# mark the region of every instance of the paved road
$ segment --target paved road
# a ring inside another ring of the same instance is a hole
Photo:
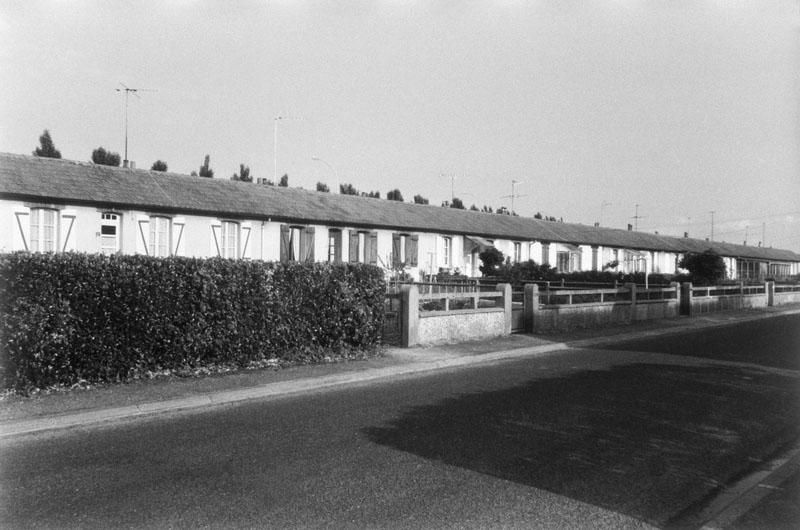
[[[427,527],[594,527],[619,528],[674,524],[697,508],[696,502],[743,466],[779,448],[773,446],[795,438],[800,410],[797,398],[798,378],[791,372],[637,350],[575,350],[548,357],[461,370],[305,396],[255,402],[208,411],[9,440],[0,443],[0,526],[57,528],[162,527]]]

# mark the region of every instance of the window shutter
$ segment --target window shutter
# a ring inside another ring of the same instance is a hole
[[[13,230],[12,247],[13,250],[29,250],[30,222],[30,212],[26,208],[24,211],[20,210],[14,212],[14,222],[15,226]]]
[[[186,222],[185,218],[181,217],[177,217],[173,219],[172,226],[172,240],[173,244],[172,255],[179,256],[185,256],[185,250],[184,229]]]
[[[212,254],[218,257],[222,257],[221,248],[221,229],[222,225],[220,221],[211,221],[211,246]]]
[[[354,263],[358,262],[359,248],[358,250],[359,236],[358,232],[354,230],[349,230],[349,262]]]
[[[377,255],[378,257],[377,248],[377,232],[373,232],[369,234],[369,263],[372,265],[377,265]]]
[[[280,225],[280,261],[285,263],[291,260],[291,231],[289,225]]]
[[[149,216],[145,215],[141,215],[137,217],[136,228],[137,233],[136,240],[136,253],[141,254],[149,255],[149,225],[150,223]]]
[[[406,256],[410,266],[415,268],[418,264],[418,235],[412,235],[407,241]]]
[[[392,255],[391,259],[393,267],[397,267],[401,265],[400,261],[401,253],[401,247],[400,249],[401,241],[401,237],[399,233],[392,233]]]
[[[314,235],[315,231],[314,227],[306,227],[301,233],[300,252],[303,261],[314,261]]]
[[[60,212],[61,218],[60,228],[63,240],[61,250],[65,252],[68,251],[76,251],[76,245],[75,222],[77,214],[74,210],[65,210]]]
[[[250,243],[250,238],[252,227],[251,222],[245,222],[240,225],[240,249],[241,254],[240,257],[244,259],[248,259],[252,258],[252,246]]]
[[[342,263],[342,231],[333,231],[334,245],[334,262],[338,263]]]

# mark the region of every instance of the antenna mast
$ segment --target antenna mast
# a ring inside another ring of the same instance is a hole
[[[512,191],[511,195],[507,196],[503,196],[500,198],[511,198],[511,213],[513,214],[515,211],[514,206],[514,202],[515,198],[525,197],[527,195],[522,195],[516,194],[515,189],[516,184],[522,184],[523,182],[512,179],[511,183],[512,185]]]
[[[150,91],[154,92],[157,90],[142,88],[131,88],[120,82],[119,84],[124,88],[116,88],[115,92],[124,92],[125,96],[124,130],[125,134],[124,155],[123,167],[128,167],[129,163],[128,156],[128,97],[132,92],[138,99],[138,92],[143,91]]]

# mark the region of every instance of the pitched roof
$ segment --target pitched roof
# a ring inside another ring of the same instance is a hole
[[[515,216],[501,215],[376,199],[238,182],[222,179],[212,179],[138,169],[127,169],[66,160],[0,153],[0,197],[11,199],[135,209],[146,211],[209,215],[247,219],[270,219],[278,221],[458,234],[517,240],[529,240],[596,245],[633,249],[681,252],[700,252],[711,249],[724,256],[793,261],[800,261],[800,255],[788,250],[762,248],[567,223],[560,223]]]

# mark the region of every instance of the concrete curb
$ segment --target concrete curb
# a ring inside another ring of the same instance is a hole
[[[734,321],[693,321],[685,325],[668,328],[556,343],[468,356],[442,358],[377,369],[272,383],[265,385],[129,406],[104,409],[6,423],[0,426],[0,439],[55,430],[66,429],[164,413],[184,411],[257,399],[282,397],[305,392],[317,392],[350,385],[365,384],[381,380],[473,365],[494,363],[508,360],[539,356],[572,348],[580,348],[702,329],[731,325]],[[792,309],[736,318],[734,322],[739,322],[800,313],[800,309]]]

